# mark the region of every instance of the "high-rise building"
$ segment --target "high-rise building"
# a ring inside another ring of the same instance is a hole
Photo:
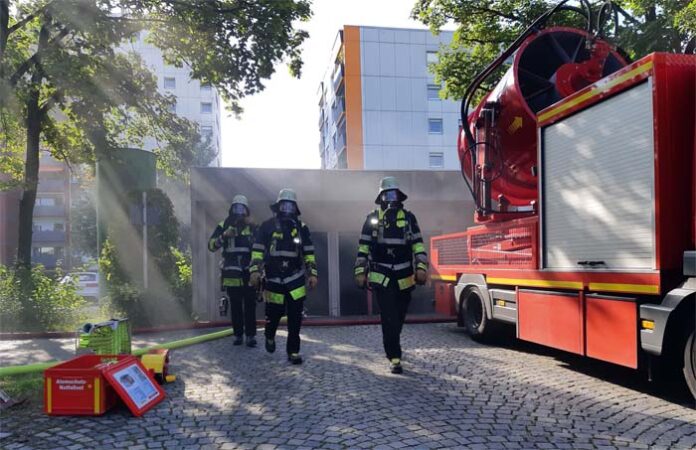
[[[70,172],[66,164],[51,157],[49,153],[44,151],[40,158],[39,181],[33,216],[32,249],[32,262],[42,264],[48,269],[53,269],[58,265],[64,268],[70,268],[71,264],[70,239],[70,207],[71,203],[72,179]]]
[[[220,124],[222,104],[216,88],[208,84],[202,84],[190,77],[190,67],[184,64],[180,69],[165,63],[160,49],[153,45],[146,42],[146,33],[142,32],[137,40],[123,44],[121,48],[125,51],[134,52],[140,55],[146,65],[158,79],[158,90],[163,94],[171,94],[176,96],[176,102],[173,107],[176,114],[197,123],[202,137],[210,137],[210,141],[217,156],[209,165],[213,167],[219,167],[221,162],[221,141]],[[144,150],[151,150],[157,146],[154,139],[149,138],[145,140]]]
[[[430,169],[459,169],[456,145],[459,126],[460,102],[439,99],[440,87],[428,69],[428,65],[437,61],[439,47],[451,41],[453,32],[444,32],[436,36],[427,30],[384,28],[360,26],[345,26],[337,34],[326,73],[319,88],[320,128],[320,151],[323,169],[407,170]]]

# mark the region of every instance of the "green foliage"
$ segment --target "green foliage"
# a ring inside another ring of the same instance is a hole
[[[128,224],[110,225],[107,238],[102,248],[100,260],[100,271],[105,280],[106,289],[113,312],[127,316],[135,326],[147,326],[190,321],[192,308],[192,293],[191,284],[192,274],[190,253],[178,250],[176,246],[178,238],[178,223],[174,215],[171,201],[161,190],[147,190],[147,207],[152,215],[151,219],[157,216],[157,223],[147,226],[148,240],[147,244],[149,264],[148,287],[144,288],[142,273],[142,254],[133,254],[122,250],[127,247],[123,240],[133,241],[142,238],[142,226],[132,227]],[[124,212],[128,210],[128,204],[138,204],[142,195],[141,190],[128,195],[129,203],[122,205]]]
[[[81,309],[85,304],[84,299],[76,293],[75,285],[71,282],[60,283],[63,274],[58,270],[52,277],[47,274],[42,266],[38,265],[29,270],[21,268],[17,269],[0,266],[0,327],[4,331],[73,331],[83,319]]]
[[[412,17],[426,24],[435,32],[448,22],[455,22],[458,26],[450,45],[440,49],[438,63],[430,66],[437,80],[443,85],[441,95],[446,98],[461,99],[467,87],[477,74],[510,44],[541,14],[557,3],[556,1],[536,0],[418,0],[413,7]],[[625,11],[620,15],[620,34],[614,37],[608,28],[613,28],[613,23],[607,23],[605,32],[633,58],[639,58],[653,51],[679,52],[691,49],[696,35],[694,26],[696,13],[695,3],[684,0],[628,0],[617,2]],[[568,25],[584,28],[583,20],[580,15],[564,12],[554,17],[550,25]],[[489,91],[500,78],[507,67],[503,67],[480,87],[482,93]],[[592,1],[595,16],[602,2]]]
[[[12,410],[14,412],[24,409],[28,410],[40,406],[43,399],[43,389],[44,383],[43,372],[32,373],[13,376],[0,377],[0,388],[8,394],[14,401],[26,400],[23,404],[14,406]]]

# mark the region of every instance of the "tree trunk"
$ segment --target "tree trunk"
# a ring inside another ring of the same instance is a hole
[[[3,72],[2,66],[4,58],[5,49],[7,44],[9,28],[8,29],[9,21],[9,0],[0,0],[0,77],[3,75],[2,70]]]
[[[32,76],[32,82],[33,88],[27,100],[27,132],[24,188],[19,210],[19,231],[17,265],[26,268],[31,267],[31,249],[33,230],[33,214],[36,198],[38,182],[41,126],[41,121],[39,103],[39,91],[40,75],[35,72]]]
[[[42,77],[39,69],[35,67],[31,79],[31,89],[27,99],[27,117],[26,124],[27,128],[25,173],[22,198],[20,202],[19,215],[19,232],[17,262],[18,268],[29,268],[31,264],[31,258],[33,227],[33,214],[36,198],[38,182],[39,168],[40,141],[43,118],[43,114],[39,106]],[[40,61],[40,56],[48,41],[49,33],[48,26],[45,22],[40,29],[37,51],[37,65]]]

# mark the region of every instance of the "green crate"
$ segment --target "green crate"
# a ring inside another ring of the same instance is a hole
[[[87,324],[78,330],[76,340],[76,353],[113,354],[131,354],[131,335],[130,322],[126,319],[111,319],[111,320],[95,324]]]

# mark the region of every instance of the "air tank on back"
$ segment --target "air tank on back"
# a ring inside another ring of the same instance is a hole
[[[459,136],[458,150],[464,176],[471,180],[479,208],[477,219],[481,221],[495,219],[495,212],[534,211],[530,206],[537,198],[537,113],[562,99],[627,65],[625,59],[604,41],[582,30],[555,26],[530,35],[515,52],[511,66],[496,86],[468,116],[468,125],[476,141],[474,145],[466,139],[463,129]],[[472,152],[476,162],[472,165]]]

